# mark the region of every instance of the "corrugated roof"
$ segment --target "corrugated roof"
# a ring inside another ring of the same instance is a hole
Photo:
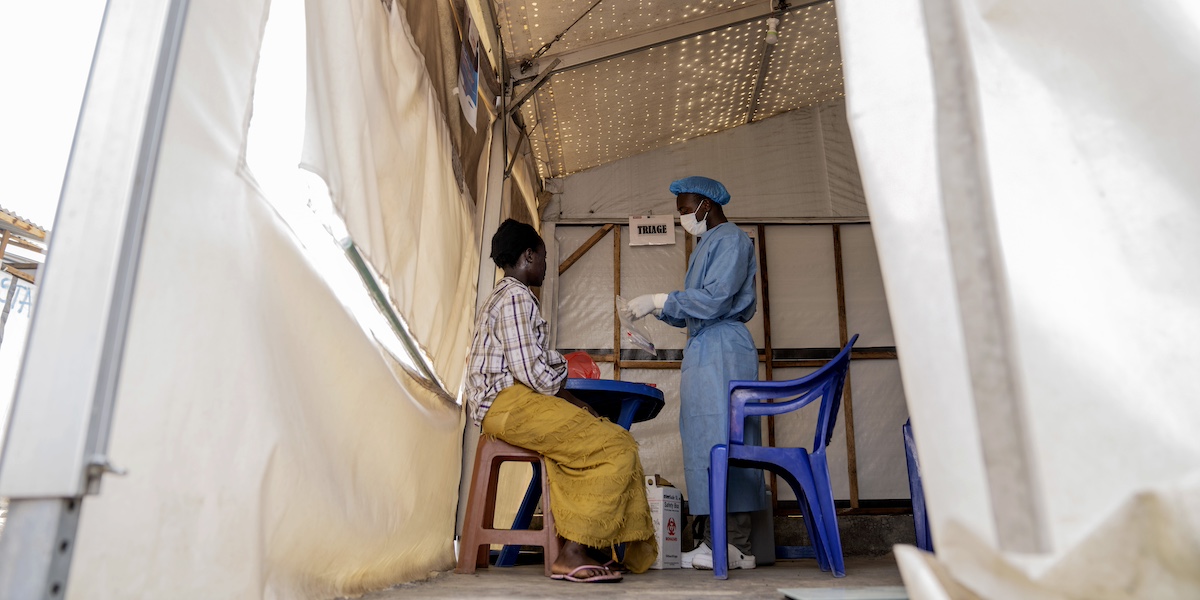
[[[47,235],[47,231],[31,221],[22,217],[13,211],[0,206],[0,230],[8,230],[24,237],[29,237],[44,242]]]

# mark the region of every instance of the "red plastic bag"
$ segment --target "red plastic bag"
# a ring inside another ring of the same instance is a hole
[[[586,352],[578,351],[564,355],[568,365],[568,378],[600,379],[600,371],[598,366],[590,356]]]

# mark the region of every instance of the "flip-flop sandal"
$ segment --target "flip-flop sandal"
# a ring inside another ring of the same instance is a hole
[[[584,565],[577,567],[567,574],[552,574],[550,579],[580,583],[613,583],[623,581],[623,576],[619,573],[615,573],[606,567],[597,565]],[[575,577],[575,574],[586,570],[601,571],[601,574],[588,577]]]
[[[622,573],[629,572],[629,569],[625,568],[621,563],[611,560],[602,565],[602,566],[614,572],[618,573]]]

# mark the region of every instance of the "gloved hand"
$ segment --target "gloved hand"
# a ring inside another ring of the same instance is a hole
[[[662,293],[658,294],[648,294],[636,297],[628,302],[628,307],[636,320],[653,313],[657,315],[662,313],[661,312],[669,295]]]

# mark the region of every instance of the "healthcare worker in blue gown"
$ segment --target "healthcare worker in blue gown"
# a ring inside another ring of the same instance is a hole
[[[748,235],[725,217],[722,207],[730,202],[730,194],[720,182],[695,175],[671,183],[670,191],[675,194],[682,228],[700,239],[689,260],[684,290],[636,297],[628,304],[636,319],[652,313],[674,327],[687,327],[689,337],[682,360],[680,425],[690,512],[694,515],[709,515],[708,470],[712,446],[728,442],[729,422],[728,388],[730,380],[755,380],[758,376],[758,353],[746,324],[755,313],[757,302],[755,284],[757,265],[754,246]],[[762,470],[731,468],[729,474],[728,502],[729,568],[755,568],[750,546],[750,513],[766,507]],[[697,549],[683,554],[683,567],[712,569],[711,519],[707,519],[703,542]],[[761,444],[761,426],[756,416],[747,420],[745,432],[747,444]]]

